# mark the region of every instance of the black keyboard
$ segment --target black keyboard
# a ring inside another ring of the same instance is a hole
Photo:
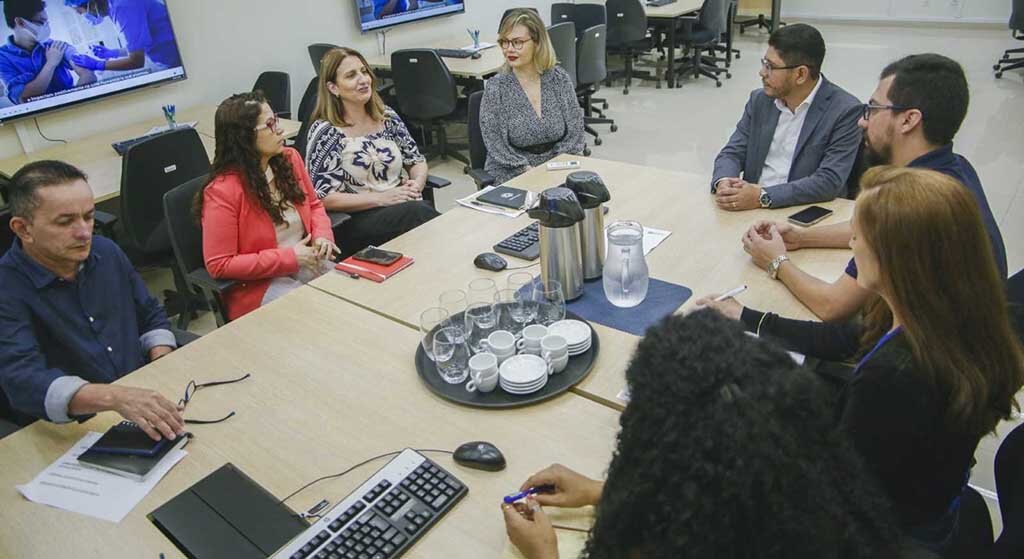
[[[122,156],[133,146],[147,140],[167,134],[174,130],[164,130],[162,131],[116,142],[110,145],[120,155]],[[191,124],[179,124],[176,129],[185,128],[191,128]]]
[[[512,256],[526,260],[534,260],[538,258],[540,254],[539,233],[539,222],[534,221],[531,225],[519,231],[500,242],[493,247],[496,252]]]
[[[423,455],[411,449],[407,448],[316,522],[273,556],[279,559],[392,559],[401,556],[457,503],[468,493],[467,487],[451,474]]]
[[[448,49],[443,48],[439,49],[435,49],[437,53],[441,57],[452,58],[456,58],[461,59],[470,58],[474,53],[470,51],[459,49]]]

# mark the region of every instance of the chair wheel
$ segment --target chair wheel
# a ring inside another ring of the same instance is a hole
[[[720,88],[722,86],[722,82],[720,81],[716,81],[716,87]]]
[[[1004,54],[1001,60],[1006,60],[1010,58],[1009,54]]]
[[[463,173],[465,174],[469,174],[471,169],[470,168],[468,165],[463,167]]]
[[[1000,79],[1002,77],[1003,73],[1004,72],[998,72],[995,74],[995,78]]]
[[[583,153],[584,156],[590,156],[592,152],[591,151],[589,148],[585,147]]]
[[[623,95],[629,95],[629,91],[628,89],[624,89],[623,91]],[[605,108],[607,108],[606,106]]]
[[[606,110],[609,108],[609,105],[607,101],[606,101],[602,103],[602,108]]]
[[[740,53],[736,53],[735,56],[736,59],[740,59],[741,58],[741,54]]]
[[[614,124],[612,124],[610,128],[610,131],[614,133],[615,132],[617,132],[618,128],[618,126]]]
[[[656,89],[661,89],[662,87],[662,86],[661,82],[657,82],[659,83],[656,83]]]
[[[601,138],[595,138],[594,143],[597,147],[598,146],[602,145],[603,141]]]
[[[731,73],[726,72],[728,73],[726,73],[726,78],[729,79],[733,78],[732,77]]]

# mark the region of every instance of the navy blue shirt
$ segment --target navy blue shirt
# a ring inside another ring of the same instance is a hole
[[[921,156],[909,163],[908,167],[934,170],[952,177],[964,184],[974,195],[981,213],[985,227],[988,233],[998,269],[1003,279],[1007,278],[1008,267],[1005,246],[999,229],[991,210],[978,176],[972,165],[962,156],[953,152],[953,144],[949,144]],[[856,263],[851,258],[846,270],[847,274],[856,279],[858,274]]]
[[[18,104],[22,103],[21,96],[26,85],[36,78],[46,63],[46,48],[54,42],[50,40],[43,43],[38,43],[31,52],[25,50],[13,42],[13,36],[9,36],[7,42],[0,47],[0,77],[7,89],[7,96],[12,103]],[[54,93],[68,89],[74,86],[74,80],[71,67],[67,60],[63,60],[57,65],[50,83],[43,94]]]
[[[159,345],[176,346],[164,308],[150,294],[121,249],[109,239],[94,235],[90,254],[73,281],[65,281],[25,254],[18,239],[0,260],[0,283],[4,292],[0,302],[0,385],[14,411],[20,415],[60,422],[70,421],[66,408],[77,390],[87,383],[110,383],[144,365],[148,350]]]

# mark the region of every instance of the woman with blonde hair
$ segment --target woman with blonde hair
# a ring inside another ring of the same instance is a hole
[[[718,303],[709,298],[697,301],[745,323],[750,330],[778,339],[791,348],[828,360],[859,359],[841,395],[840,423],[890,497],[908,535],[939,554],[947,547],[958,526],[960,496],[967,482],[978,442],[1019,407],[1014,396],[1024,383],[1024,352],[1011,326],[1005,290],[977,203],[971,192],[952,177],[930,170],[884,166],[870,169],[862,179],[853,220],[851,246],[859,271],[857,283],[877,296],[858,325],[795,321],[747,309],[731,299]]]
[[[396,112],[384,104],[377,92],[378,80],[361,54],[350,48],[337,48],[328,52],[321,61],[317,104],[312,116],[313,122],[308,134],[306,165],[318,196],[327,210],[347,212],[352,216],[335,234],[341,240],[342,256],[350,255],[370,245],[380,245],[439,215],[432,206],[421,199],[427,181],[428,167],[408,129]]]
[[[498,42],[506,61],[502,72],[487,80],[480,107],[480,127],[487,150],[485,169],[500,184],[560,154],[582,154],[584,147],[584,113],[578,102],[574,84],[569,74],[559,67],[546,28],[536,12],[526,9],[514,9],[501,21]],[[572,64],[576,61],[561,61]]]

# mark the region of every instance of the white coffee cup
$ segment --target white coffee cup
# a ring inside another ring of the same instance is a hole
[[[474,392],[474,391],[487,392],[493,391],[498,382],[498,357],[491,353],[480,353],[475,355],[469,360],[470,380],[465,386],[467,391]]]
[[[517,342],[517,347],[521,353],[528,353],[536,355],[540,355],[541,351],[541,341],[547,334],[547,327],[540,325],[530,325],[523,329],[521,337]]]
[[[489,352],[497,357],[499,367],[506,359],[516,354],[517,347],[515,335],[510,332],[503,330],[499,330],[491,333],[486,339],[481,341],[481,345]]]

